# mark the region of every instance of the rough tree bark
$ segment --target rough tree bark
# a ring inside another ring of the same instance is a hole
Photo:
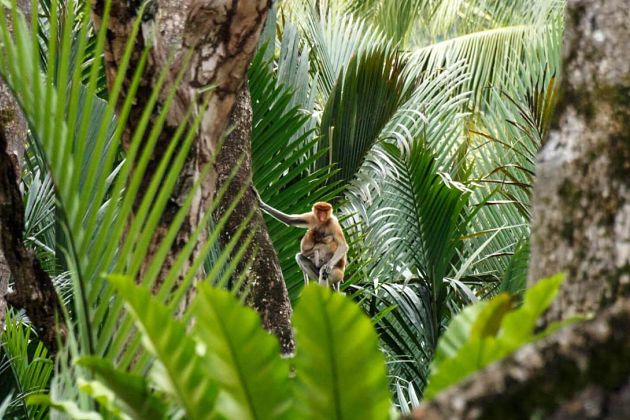
[[[177,128],[181,125],[188,110],[203,104],[208,96],[202,92],[209,87],[214,87],[207,110],[202,118],[202,124],[172,197],[165,211],[154,238],[150,254],[161,241],[194,182],[199,178],[201,169],[212,160],[224,130],[237,93],[243,82],[269,6],[268,1],[156,0],[148,3],[143,16],[142,30],[135,43],[122,94],[124,99],[144,47],[150,46],[148,63],[144,71],[123,139],[127,147],[136,123],[146,107],[158,77],[165,67],[171,67],[157,105],[151,117],[152,123],[156,120],[160,110],[179,73],[183,71],[183,80],[178,87],[174,103],[170,107],[166,123],[161,133],[143,182],[143,187],[148,185],[158,164]],[[105,56],[107,79],[110,87],[116,77],[126,44],[130,38],[132,27],[143,3],[113,0],[109,17]],[[162,274],[166,273],[173,264],[175,257],[188,241],[190,234],[202,218],[215,191],[216,173],[212,170],[194,200],[187,217],[163,266]],[[99,27],[105,2],[98,0],[94,4],[95,25]],[[190,263],[197,254],[193,253]]]
[[[57,348],[57,333],[64,339],[66,332],[61,305],[52,281],[46,272],[41,267],[34,251],[25,247],[22,238],[24,230],[24,206],[22,196],[19,189],[19,177],[13,157],[8,150],[8,142],[0,125],[0,245],[15,283],[15,291],[6,296],[7,303],[18,308],[24,308],[40,338],[53,354]]]
[[[563,100],[559,105],[558,127],[551,132],[539,156],[535,189],[531,268],[529,276],[530,284],[543,277],[562,271],[567,272],[567,280],[548,314],[549,321],[577,313],[597,312],[630,293],[630,41],[630,0],[600,1],[569,1],[564,56]]]
[[[171,72],[162,91],[161,104],[179,72],[183,72],[183,79],[177,90],[175,101],[171,108],[143,183],[148,183],[174,132],[181,124],[188,109],[198,109],[208,98],[204,91],[212,87],[207,110],[202,118],[202,123],[176,188],[153,239],[148,260],[164,236],[170,224],[193,183],[199,178],[201,170],[215,157],[237,95],[246,79],[246,73],[254,52],[268,11],[271,6],[272,0],[155,0],[150,2],[143,16],[142,31],[134,46],[132,62],[124,84],[123,94],[130,85],[132,72],[137,66],[142,50],[149,45],[149,58],[124,137],[128,141],[135,122],[144,109],[160,71],[171,62]],[[105,59],[108,81],[111,85],[115,77],[135,19],[142,3],[114,0],[109,18]],[[179,252],[189,240],[190,235],[208,209],[217,187],[218,171],[214,168],[203,182],[184,223],[163,265],[162,275],[168,272]],[[292,348],[289,319],[290,311],[283,311],[273,318],[274,326],[266,322],[265,326],[280,334],[285,350]],[[281,306],[289,305],[287,294],[285,289],[281,294],[274,294],[274,299],[262,299],[255,305],[264,318]],[[261,289],[255,292],[266,296],[265,288],[286,288],[280,276],[272,282],[258,282],[253,287]],[[102,19],[104,0],[96,0],[93,8],[95,25],[99,26]],[[249,147],[250,137],[232,137],[227,142],[246,142],[248,145],[231,145],[244,150]],[[249,198],[248,207],[257,206],[256,201]],[[184,272],[198,253],[194,251]],[[198,242],[197,251],[206,237],[202,236]],[[159,105],[151,118],[156,120]],[[275,298],[283,298],[283,303],[275,302]],[[253,242],[265,238],[257,235]]]
[[[245,83],[238,95],[235,105],[230,116],[230,126],[233,128],[228,139],[221,149],[217,158],[218,188],[229,182],[225,195],[215,212],[215,219],[220,219],[242,189],[246,192],[228,219],[220,237],[222,246],[227,244],[247,217],[253,210],[253,215],[249,223],[245,235],[253,233],[253,238],[246,250],[236,271],[239,274],[248,269],[247,282],[249,288],[248,301],[261,315],[263,325],[279,337],[282,353],[287,354],[293,351],[294,345],[290,321],[292,311],[278,258],[265,225],[262,213],[256,204],[257,200],[250,188],[251,182],[251,146],[252,114],[251,99],[247,83]],[[232,181],[227,180],[232,171],[244,157],[244,159]]]
[[[563,98],[559,105],[557,124],[540,152],[534,198],[534,213],[529,281],[533,283],[546,276],[562,271],[567,272],[567,279],[558,298],[546,316],[549,321],[579,313],[593,313],[598,316],[592,321],[574,326],[551,336],[539,343],[525,347],[504,361],[492,365],[442,394],[413,413],[415,418],[527,418],[540,413],[552,418],[630,418],[630,300],[628,296],[630,289],[630,41],[630,0],[569,0],[564,55]]]
[[[18,173],[20,169],[20,164],[24,151],[27,133],[27,124],[20,110],[7,85],[0,78],[0,128],[4,133],[7,143],[7,151],[13,160]],[[10,269],[6,262],[4,255],[0,248],[0,332],[3,329],[6,306],[6,302],[4,297],[7,293],[10,273]],[[18,0],[17,5],[19,9],[26,17],[29,22],[30,10],[30,1],[26,0]],[[7,22],[8,29],[12,34],[12,23],[10,19]]]

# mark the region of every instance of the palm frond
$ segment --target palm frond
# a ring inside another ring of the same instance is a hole
[[[70,7],[65,15],[62,33],[57,31],[57,6],[53,1],[47,53],[49,67],[42,73],[38,55],[39,41],[31,35],[23,19],[15,15],[15,39],[7,31],[2,8],[0,14],[2,43],[6,52],[0,60],[0,71],[17,98],[27,118],[42,167],[48,172],[54,186],[58,213],[65,240],[62,246],[72,285],[71,307],[67,309],[75,342],[70,341],[64,358],[88,354],[103,356],[124,369],[139,372],[151,361],[147,352],[138,354],[140,343],[131,319],[113,288],[104,281],[103,273],[115,273],[133,278],[155,292],[161,302],[167,303],[171,316],[178,312],[178,307],[198,274],[205,258],[234,207],[233,202],[222,220],[216,222],[216,231],[202,244],[195,258],[191,256],[201,235],[208,227],[214,207],[207,210],[186,246],[174,261],[163,283],[156,287],[156,278],[166,253],[170,248],[209,166],[203,169],[201,175],[180,207],[157,250],[149,250],[149,243],[177,181],[203,114],[203,106],[195,116],[188,114],[165,149],[164,157],[156,165],[154,178],[145,190],[140,191],[140,185],[173,99],[178,79],[168,91],[155,120],[149,120],[169,71],[168,66],[157,78],[155,88],[142,115],[137,122],[124,160],[120,163],[119,152],[122,135],[147,57],[147,50],[142,56],[132,78],[127,94],[114,117],[118,97],[129,61],[135,34],[140,30],[141,15],[136,21],[108,101],[97,98],[99,63],[92,62],[88,84],[81,84],[83,70],[78,66],[72,67],[68,61],[73,33],[69,28],[75,17]],[[63,402],[64,396],[79,403],[79,409],[91,409],[90,399],[78,398],[72,386],[82,374],[82,370],[65,365],[53,382],[56,396]],[[98,56],[102,55],[107,25],[103,22],[93,52]],[[248,246],[242,231],[232,238],[231,246]],[[147,259],[150,251],[154,256],[145,272],[140,272],[141,262]],[[88,48],[82,43],[77,51],[79,62]],[[216,207],[229,183],[216,193]],[[217,269],[207,281],[216,283],[220,281]],[[142,200],[137,204],[137,197],[141,192]],[[228,267],[223,273],[232,274]]]
[[[31,419],[41,419],[47,416],[47,411],[27,406],[25,400],[30,395],[43,392],[48,388],[53,371],[53,362],[42,342],[38,342],[32,335],[32,330],[30,325],[24,323],[16,317],[12,310],[7,310],[5,328],[2,334],[2,350],[10,371],[9,375],[2,377],[13,376],[16,388],[7,408],[12,417],[25,417]]]
[[[263,56],[260,52],[253,60],[249,73],[253,109],[252,151],[253,180],[263,199],[274,207],[290,213],[300,213],[310,210],[312,203],[322,200],[331,200],[336,194],[337,183],[330,180],[334,173],[330,166],[316,167],[317,160],[326,152],[316,148],[318,141],[311,130],[305,130],[310,124],[310,117],[291,105],[294,98],[293,94],[269,69],[264,60]],[[297,245],[304,232],[298,229],[291,229],[267,216],[266,221],[269,228],[269,232],[280,259],[286,284],[292,301],[297,297],[303,282],[303,276],[295,261],[295,255],[299,249]]]
[[[433,36],[446,35],[456,36],[521,24],[532,25],[543,24],[561,15],[564,8],[565,0],[534,0],[526,3],[516,0],[431,0],[429,26],[425,31]]]
[[[547,25],[539,26],[533,26],[519,24],[465,35],[440,42],[417,50],[413,54],[416,65],[430,72],[450,65],[459,61],[465,61],[472,79],[464,86],[464,90],[473,92],[471,98],[475,107],[479,106],[489,95],[491,88],[498,89],[507,88],[518,84],[520,64],[523,56],[530,50],[542,47],[540,40],[546,31],[555,31],[553,37],[559,30],[553,25],[550,29]]]
[[[320,86],[319,90],[322,98],[329,97],[337,79],[343,74],[345,68],[353,57],[376,48],[391,48],[385,37],[378,30],[362,20],[347,14],[332,10],[319,15],[310,8],[307,8],[307,12],[297,17],[301,23],[305,38],[309,43],[312,51],[313,63],[319,75]]]
[[[366,155],[378,139],[382,130],[400,106],[406,102],[411,92],[406,79],[405,63],[394,50],[383,48],[356,55],[348,63],[346,71],[340,75],[333,88],[324,109],[320,126],[320,148],[328,149],[328,156],[320,162],[339,166],[340,172],[335,178],[347,182],[352,179],[363,162]]]

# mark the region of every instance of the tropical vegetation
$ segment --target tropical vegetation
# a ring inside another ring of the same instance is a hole
[[[76,418],[386,418],[408,410],[477,369],[544,335],[534,325],[557,291],[562,277],[551,278],[526,292],[531,197],[536,153],[549,129],[557,93],[564,0],[366,0],[274,2],[248,73],[253,115],[251,143],[253,182],[265,201],[287,213],[305,212],[315,200],[332,201],[351,245],[342,296],[316,286],[303,287],[303,278],[294,258],[302,231],[266,219],[294,310],[296,354],[282,358],[276,338],[262,329],[257,313],[246,306],[245,278],[233,279],[240,251],[253,240],[244,227],[222,247],[218,237],[236,203],[221,203],[225,188],[217,192],[212,206],[229,206],[226,216],[214,221],[209,210],[164,278],[159,270],[201,182],[195,183],[157,250],[150,249],[151,239],[183,167],[201,119],[190,111],[154,169],[149,188],[140,187],[175,95],[175,86],[164,86],[168,70],[156,76],[155,87],[125,149],[122,145],[130,113],[148,55],[141,56],[139,68],[129,68],[131,49],[126,49],[118,76],[107,85],[102,58],[107,30],[91,25],[89,3],[82,0],[33,0],[30,22],[24,19],[14,2],[5,1],[0,9],[0,73],[17,99],[29,125],[28,147],[21,179],[25,208],[24,242],[34,250],[61,298],[68,333],[57,354],[51,357],[23,312],[8,310],[2,340],[2,413],[26,419],[61,414]],[[133,75],[126,96],[120,94],[127,69]],[[155,108],[161,88],[169,92],[165,107]],[[137,19],[131,33],[142,31],[142,18]],[[186,304],[190,287],[196,290],[192,303]],[[199,251],[194,245],[208,231]]]

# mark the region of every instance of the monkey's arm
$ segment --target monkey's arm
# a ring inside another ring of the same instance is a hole
[[[256,189],[252,187],[258,199],[260,207],[262,210],[279,221],[289,226],[293,226],[297,227],[308,228],[312,218],[312,213],[306,213],[298,215],[292,215],[286,214],[270,206],[263,202],[261,198]]]
[[[349,248],[346,242],[345,241],[342,243],[340,243],[336,251],[333,255],[328,264],[331,268],[335,266],[343,256],[345,256]]]

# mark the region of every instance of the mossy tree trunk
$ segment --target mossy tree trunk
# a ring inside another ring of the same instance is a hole
[[[576,324],[537,343],[526,346],[505,360],[491,365],[422,406],[412,417],[420,419],[455,419],[530,418],[534,416],[563,419],[584,418],[630,418],[630,232],[630,0],[568,0],[564,51],[563,96],[557,111],[558,118],[539,155],[534,198],[534,218],[532,226],[532,255],[530,263],[529,284],[561,271],[567,272],[567,279],[558,298],[546,316],[547,322],[575,314],[593,313],[596,317],[592,321]]]
[[[589,0],[569,1],[564,54],[563,93],[559,107],[556,128],[552,130],[539,155],[534,193],[534,218],[532,228],[532,253],[529,277],[530,284],[544,277],[563,271],[567,273],[567,280],[548,314],[550,321],[578,313],[599,312],[630,293],[630,0],[596,1]]]

